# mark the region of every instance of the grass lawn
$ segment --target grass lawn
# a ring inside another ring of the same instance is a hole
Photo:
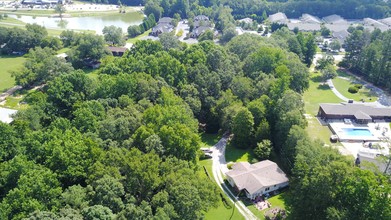
[[[337,97],[331,90],[328,85],[323,85],[320,74],[312,74],[310,82],[310,86],[308,90],[304,93],[303,97],[305,104],[305,109],[307,116],[308,125],[306,129],[309,136],[315,139],[319,139],[327,144],[332,145],[329,139],[332,133],[327,126],[322,126],[318,121],[316,117],[315,117],[319,108],[319,103],[338,103],[343,101]]]
[[[11,73],[8,71],[19,69],[17,68],[22,67],[22,66],[26,59],[24,57],[18,56],[9,56],[1,55],[0,58],[0,92],[2,92],[5,90],[14,86],[15,81],[13,77],[11,77]]]
[[[241,220],[245,218],[239,213],[239,212],[236,207],[235,210],[231,207],[230,209],[226,208],[221,200],[219,200],[218,205],[216,208],[214,207],[209,210],[205,215],[205,219],[208,220],[224,219]],[[199,161],[199,165],[202,166],[204,165],[212,179],[213,178],[212,165],[212,160],[208,159],[209,160],[203,160]],[[219,192],[222,192],[221,188]],[[231,205],[233,206],[232,202]],[[211,180],[214,181],[214,180],[215,179]],[[220,195],[215,195],[218,196]]]
[[[226,148],[225,155],[227,163],[230,162],[242,162],[246,161],[251,163],[255,157],[251,149],[240,149],[235,147],[230,144],[228,144]]]
[[[354,83],[346,79],[336,77],[332,80],[335,87],[342,95],[348,98],[357,101],[365,100],[363,101],[368,102],[372,102],[376,101],[378,97],[377,97],[375,93],[372,92],[368,89],[364,87],[359,90],[358,93],[353,94],[353,93],[348,92],[348,88],[355,85],[354,84]]]
[[[148,36],[152,29],[151,29],[147,31],[142,34],[137,36],[138,37],[130,38],[126,41],[128,42],[126,43],[131,43],[133,44],[139,40],[143,37],[144,37]]]
[[[217,134],[213,134],[203,133],[199,136],[201,136],[201,147],[209,148],[214,146],[221,138],[221,135]]]
[[[0,22],[2,22],[12,24],[19,24],[24,25],[25,23],[17,19],[9,17],[7,17],[0,20]]]

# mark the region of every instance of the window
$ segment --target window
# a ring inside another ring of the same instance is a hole
[[[267,187],[265,190],[265,192],[269,190],[271,188]]]

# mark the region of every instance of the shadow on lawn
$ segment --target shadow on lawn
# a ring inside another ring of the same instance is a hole
[[[317,89],[322,90],[330,90],[330,88],[328,84],[319,84],[317,88]]]

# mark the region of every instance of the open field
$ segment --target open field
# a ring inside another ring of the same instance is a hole
[[[2,92],[6,89],[13,87],[15,82],[13,77],[11,77],[11,73],[8,71],[19,69],[17,68],[22,67],[22,66],[26,59],[24,57],[18,56],[9,56],[1,55],[0,58],[0,92]]]
[[[252,150],[250,149],[240,149],[235,147],[230,144],[228,144],[226,148],[225,155],[227,163],[230,162],[244,162],[246,161],[251,163],[255,158],[255,157]]]
[[[4,17],[6,18],[0,19],[0,23],[13,24],[17,24],[24,25],[25,23],[17,19],[9,17]]]
[[[332,144],[329,139],[331,134],[332,134],[330,130],[327,126],[322,126],[318,121],[316,117],[320,102],[321,103],[338,103],[343,101],[337,97],[331,90],[327,84],[323,84],[320,74],[312,74],[310,82],[310,86],[308,90],[304,93],[303,97],[305,104],[306,117],[308,122],[308,125],[306,129],[309,136],[315,139],[319,139],[326,143],[330,145]]]

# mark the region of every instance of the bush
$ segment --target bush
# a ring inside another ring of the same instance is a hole
[[[227,164],[227,168],[230,170],[231,170],[233,165],[235,164],[231,162]]]
[[[354,87],[358,88],[356,89],[360,89],[364,86],[361,84],[355,84]]]
[[[348,92],[353,93],[353,94],[357,93],[359,89],[357,87],[353,86],[352,86],[348,88]]]

